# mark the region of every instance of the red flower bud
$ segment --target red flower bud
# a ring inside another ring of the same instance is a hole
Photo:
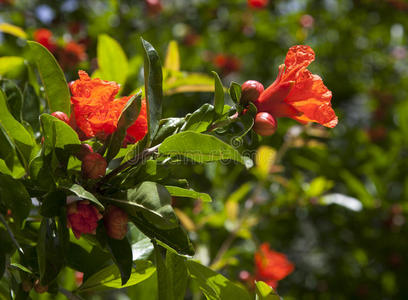
[[[105,175],[107,164],[106,160],[98,153],[92,153],[94,152],[86,154],[85,157],[83,157],[81,169],[82,173],[85,178],[96,179],[103,177]]]
[[[83,160],[86,155],[90,153],[93,153],[93,151],[92,147],[88,144],[84,143],[85,144],[81,144],[80,149],[76,155],[76,156],[79,160]]]
[[[77,239],[83,234],[96,234],[97,223],[102,217],[96,207],[92,205],[89,201],[85,200],[86,201],[77,201],[72,203],[67,206],[67,224],[69,228],[71,228],[74,234]]]
[[[263,91],[264,91],[264,87],[260,82],[253,80],[249,80],[245,82],[244,82],[241,87],[241,97],[240,101],[242,104],[246,104],[250,101],[255,102]]]
[[[103,218],[106,231],[109,237],[120,240],[124,238],[126,234],[128,229],[127,225],[128,221],[128,216],[126,212],[119,208],[115,206],[109,206],[106,211]]]
[[[253,129],[256,133],[262,136],[269,136],[274,134],[277,128],[277,122],[275,118],[271,115],[265,112],[261,112],[256,115],[254,124]]]
[[[269,0],[248,0],[248,6],[251,8],[257,9],[261,9],[265,8],[268,4]]]
[[[64,122],[68,124],[69,123],[69,119],[67,115],[63,112],[59,111],[54,111],[56,112],[51,113],[51,115]]]
[[[41,294],[46,292],[48,291],[48,287],[47,285],[45,286],[41,285],[39,280],[37,279],[34,284],[34,289],[37,293]]]

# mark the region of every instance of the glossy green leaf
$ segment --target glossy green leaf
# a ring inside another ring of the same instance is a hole
[[[215,115],[215,111],[213,106],[210,104],[205,104],[191,114],[184,125],[181,130],[184,131],[189,131],[187,130],[198,132],[203,132],[207,130],[209,125],[211,124],[214,119]]]
[[[230,281],[226,278],[220,274],[206,267],[195,261],[191,260],[187,260],[185,263],[191,278],[197,282],[201,290],[207,299],[211,300],[228,299],[237,299],[248,300],[250,299],[249,295],[246,290]]]
[[[67,190],[73,193],[77,196],[85,200],[88,200],[97,205],[100,209],[104,209],[104,207],[94,195],[86,190],[80,185],[76,184],[68,184],[70,185],[65,184],[64,185],[60,185],[59,188],[66,190]]]
[[[182,156],[199,163],[203,163],[212,161],[227,160],[232,160],[237,162],[244,163],[242,158],[238,151],[231,146],[225,143],[213,136],[198,133],[190,131],[182,132],[175,135],[171,136],[164,141],[159,148],[159,154],[166,156]]]
[[[176,186],[165,186],[171,195],[172,196],[180,197],[184,197],[203,200],[201,201],[206,202],[210,202],[212,201],[211,197],[207,194],[194,191],[195,190],[181,188]]]
[[[130,98],[125,107],[124,107],[118,120],[117,127],[116,131],[112,134],[108,148],[106,158],[109,163],[119,152],[125,138],[127,129],[136,121],[139,115],[141,107],[141,93]]]
[[[121,275],[122,285],[126,284],[131,276],[132,268],[132,250],[128,240],[126,237],[121,240],[113,239],[107,236],[107,245],[110,252],[112,256],[113,260],[118,267],[120,271]]]
[[[167,268],[163,257],[166,253],[166,249],[157,244],[156,241],[153,241],[154,247],[155,260],[157,272],[158,297],[158,300],[174,300],[173,289],[172,284],[170,280],[170,270]]]
[[[155,239],[163,245],[168,247],[176,251],[181,254],[188,255],[194,255],[194,249],[190,241],[186,232],[183,228],[179,226],[175,228],[171,229],[162,229],[158,227],[154,223],[150,223],[140,212],[135,217],[131,217],[131,221],[137,226],[139,230],[152,239]]]
[[[168,70],[175,71],[179,71],[180,67],[180,60],[178,46],[177,42],[173,40],[172,42],[171,40],[168,46],[166,55],[164,67]]]
[[[229,95],[230,93],[231,98],[235,104],[239,103],[239,102],[241,95],[241,86],[237,83],[233,81],[230,84],[229,91]]]
[[[215,92],[214,99],[214,106],[215,112],[217,115],[221,115],[223,111],[224,105],[224,89],[221,81],[217,73],[213,71],[214,79],[214,86]]]
[[[40,111],[40,100],[35,91],[34,87],[30,84],[26,84],[23,94],[23,107],[22,114],[23,120],[27,121],[35,131],[39,130],[40,125],[39,121]]]
[[[70,93],[64,74],[53,55],[42,45],[33,41],[27,41],[30,47],[32,60],[36,63],[44,88],[48,105],[51,112],[58,111],[65,112],[69,117],[70,113]]]
[[[12,141],[3,128],[1,124],[0,125],[0,158],[3,159],[6,164],[8,168],[8,169],[13,170],[15,155],[16,155],[16,151],[15,146]]]
[[[143,39],[141,39],[145,54],[144,72],[145,86],[145,93],[148,115],[149,142],[153,139],[158,129],[159,123],[162,113],[162,106],[163,96],[162,83],[163,79],[161,63],[158,54],[152,45],[148,42]]]
[[[6,95],[8,108],[14,119],[21,123],[22,119],[22,115],[23,97],[22,93],[19,87],[12,80],[8,80],[2,79],[4,80],[0,80],[0,87]]]
[[[24,127],[24,126],[14,119],[12,115],[9,111],[7,107],[6,98],[5,94],[0,90],[0,124],[9,137],[13,142],[15,144],[16,148],[22,159],[22,163],[26,168],[30,160],[33,147],[35,142],[30,134]]]
[[[163,229],[174,228],[178,226],[177,218],[171,206],[171,196],[165,187],[157,183],[146,181],[141,183],[134,188],[128,190],[124,193],[120,193],[112,197],[103,197],[106,199],[115,202],[115,205],[121,206],[130,216],[135,216],[140,212],[150,222]]]
[[[182,127],[185,122],[185,118],[166,118],[168,119],[163,119],[160,121],[160,125],[157,133],[153,141],[154,146],[155,145],[161,143],[164,139],[171,135],[175,133]]]
[[[63,267],[65,263],[64,249],[65,245],[64,243],[64,239],[61,235],[57,227],[55,220],[50,218],[44,218],[41,223],[39,231],[39,235],[37,247],[38,263],[39,267],[41,284],[46,285],[55,280],[60,271]]]
[[[177,300],[181,300],[185,299],[185,294],[187,286],[188,276],[187,268],[185,264],[186,258],[178,255],[170,251],[167,251],[166,258],[166,266],[168,278],[169,283],[172,288],[169,292],[171,291],[173,297],[171,299]]]
[[[255,285],[256,291],[257,300],[280,300],[280,296],[273,290],[273,288],[269,286],[269,285],[262,281],[256,281]]]
[[[152,276],[156,269],[155,268],[150,261],[142,260],[134,260],[131,275],[127,283],[122,286],[121,275],[119,270],[116,265],[111,265],[99,271],[91,276],[83,283],[78,290],[79,293],[90,291],[96,292],[112,288],[122,288],[131,286],[143,281]]]
[[[31,206],[31,199],[24,185],[19,181],[14,179],[8,175],[0,174],[0,202],[7,208],[11,209],[13,216],[18,224],[21,226],[29,214]]]
[[[98,71],[101,78],[105,80],[114,81],[122,85],[124,85],[126,81],[128,72],[128,61],[126,55],[118,42],[106,34],[98,35],[97,54],[99,70]]]

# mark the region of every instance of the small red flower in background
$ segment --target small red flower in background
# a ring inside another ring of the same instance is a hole
[[[213,59],[213,61],[214,65],[218,67],[224,75],[227,75],[233,72],[235,72],[239,70],[241,66],[241,63],[239,59],[233,56],[224,54],[217,54]]]
[[[148,14],[154,16],[152,15],[157,15],[161,12],[163,8],[160,0],[145,0],[147,7]]]
[[[96,207],[92,205],[89,201],[85,200],[86,201],[77,201],[72,203],[67,206],[67,224],[69,228],[71,228],[74,234],[77,239],[83,234],[96,234],[97,223],[102,217]]]
[[[259,112],[267,112],[276,118],[281,117],[289,117],[301,123],[314,122],[332,128],[337,125],[338,119],[331,106],[332,93],[327,88],[319,76],[311,73],[307,68],[310,63],[314,61],[315,57],[314,51],[308,46],[298,45],[290,48],[285,59],[285,64],[279,65],[279,72],[277,78],[259,97],[254,103]]]
[[[270,0],[248,0],[247,2],[249,7],[251,8],[258,9],[262,9],[266,7],[268,5],[269,1]]]
[[[269,244],[263,243],[255,254],[255,280],[260,281],[264,281],[274,289],[278,286],[278,281],[281,280],[294,271],[294,265],[287,259],[286,255],[283,254],[270,249]]]
[[[80,286],[83,282],[84,273],[83,272],[75,271],[75,282],[77,286]]]
[[[43,28],[41,28],[36,30],[35,29],[33,36],[35,41],[41,44],[45,47],[52,53],[53,53],[57,50],[57,46],[53,40],[53,35],[51,31],[47,29]]]
[[[77,43],[73,41],[69,41],[63,48],[59,49],[58,54],[58,60],[62,68],[65,69],[73,68],[79,63],[86,60],[87,58],[86,49],[84,45]]]
[[[301,26],[305,28],[312,28],[314,24],[314,19],[311,15],[307,14],[301,16],[300,21]]]
[[[72,93],[71,102],[73,106],[70,123],[77,127],[80,131],[80,136],[83,135],[87,138],[96,137],[104,139],[116,130],[119,117],[125,105],[132,96],[115,99],[114,97],[118,92],[120,87],[117,83],[106,81],[99,79],[91,79],[85,71],[78,72],[80,78],[69,85]],[[147,123],[146,104],[143,100],[139,116],[133,125],[130,126],[127,131],[126,143],[134,143],[142,139],[147,132]]]

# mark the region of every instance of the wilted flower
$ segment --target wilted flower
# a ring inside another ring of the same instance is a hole
[[[79,136],[83,135],[86,138],[97,137],[103,139],[114,132],[117,128],[117,123],[121,113],[131,96],[114,99],[119,90],[119,85],[114,82],[106,81],[99,79],[91,79],[85,71],[78,71],[80,79],[70,84],[71,92],[72,93],[71,102],[73,105],[73,111],[70,122],[76,130],[80,131]],[[126,143],[134,143],[142,139],[147,132],[147,125],[146,104],[143,100],[140,113],[137,119],[127,130]]]
[[[281,280],[293,272],[294,266],[287,258],[284,254],[275,251],[270,249],[269,244],[263,243],[255,254],[255,280],[261,281],[265,282],[273,288],[276,288],[279,280]]]
[[[102,217],[102,216],[94,205],[90,204],[90,202],[86,200],[82,201],[77,201],[72,203],[67,206],[67,219],[68,227],[72,229],[72,231],[77,239],[83,234],[96,234],[97,223]]]
[[[315,60],[315,52],[308,46],[298,46],[290,47],[285,60],[285,64],[279,65],[279,73],[276,80],[264,91],[254,103],[259,112],[267,112],[276,118],[281,117],[289,117],[301,123],[315,122],[330,128],[337,126],[338,119],[331,106],[331,102],[332,94],[323,83],[322,79],[317,75],[311,73],[307,68],[310,63]]]

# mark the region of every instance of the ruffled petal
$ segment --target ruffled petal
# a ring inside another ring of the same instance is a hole
[[[332,93],[324,84],[320,76],[316,75],[305,69],[304,69],[299,72],[295,85],[285,100],[285,102],[293,106],[297,110],[303,114],[299,116],[292,116],[290,117],[302,123],[311,122],[315,122],[328,127],[332,128],[337,125],[338,119],[334,111],[331,106]]]
[[[297,74],[299,70],[305,68],[313,62],[315,58],[315,54],[312,48],[306,45],[297,45],[290,48],[286,56],[285,60],[285,64],[286,68],[285,73],[282,79],[283,81],[296,80]]]

